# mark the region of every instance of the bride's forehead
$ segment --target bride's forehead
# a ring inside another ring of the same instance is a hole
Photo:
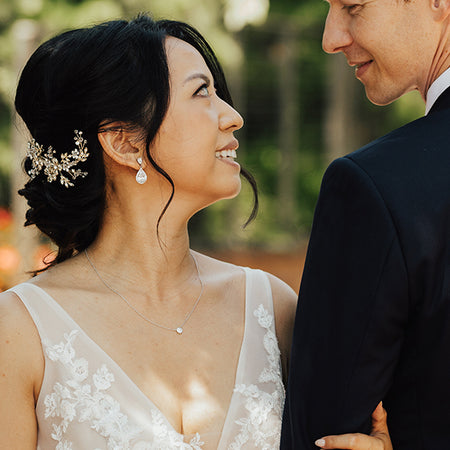
[[[203,58],[199,51],[190,44],[180,39],[174,37],[168,36],[165,41],[165,47],[166,51],[167,59],[169,66],[183,66],[188,67],[193,65],[193,64],[206,66],[206,63]]]

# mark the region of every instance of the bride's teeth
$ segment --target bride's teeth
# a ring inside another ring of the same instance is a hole
[[[222,150],[215,153],[216,158],[227,158],[225,157],[236,158],[237,156],[236,151],[234,150]]]

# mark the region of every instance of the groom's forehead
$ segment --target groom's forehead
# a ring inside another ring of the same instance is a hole
[[[329,11],[340,11],[340,17],[343,18],[345,14],[352,20],[358,20],[359,28],[363,29],[366,24],[369,28],[376,21],[382,22],[395,16],[399,20],[405,23],[408,22],[411,28],[417,24],[425,23],[427,14],[424,12],[429,10],[441,0],[320,0]],[[352,8],[356,8],[357,13],[352,13]],[[408,11],[415,11],[409,15]],[[396,27],[391,31],[394,32]],[[358,18],[362,18],[361,22]]]
[[[390,6],[394,7],[401,3],[407,4],[410,3],[421,3],[429,0],[319,0],[328,6],[331,5],[340,4],[344,6],[359,5],[381,4],[385,7],[389,8]]]

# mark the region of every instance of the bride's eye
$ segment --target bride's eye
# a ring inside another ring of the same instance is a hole
[[[209,97],[210,95],[208,90],[208,86],[206,83],[201,86],[197,90],[194,95],[197,96],[205,97]]]

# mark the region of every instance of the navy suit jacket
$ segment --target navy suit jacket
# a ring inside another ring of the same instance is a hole
[[[289,379],[283,424],[281,449],[315,450],[314,441],[324,435],[351,432],[369,432],[371,423],[370,415],[381,399],[388,412],[388,419],[394,450],[433,450],[450,449],[450,88],[439,97],[429,114],[332,163],[325,173],[317,206],[300,291],[293,341]]]

